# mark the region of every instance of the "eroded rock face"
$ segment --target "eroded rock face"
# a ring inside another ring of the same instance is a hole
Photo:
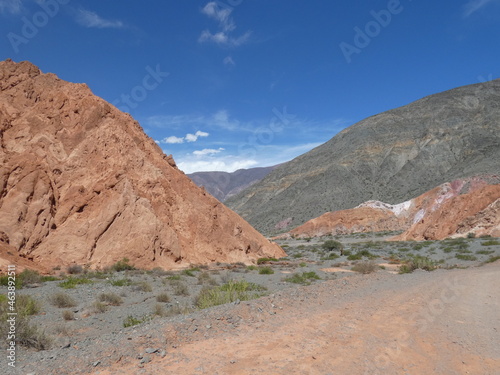
[[[347,234],[363,232],[404,231],[401,235],[396,237],[397,240],[437,240],[455,236],[466,236],[470,231],[478,235],[489,235],[496,236],[500,235],[500,176],[488,175],[456,180],[452,182],[443,184],[413,199],[396,205],[392,205],[376,201],[368,201],[352,209],[329,212],[298,227],[281,237],[293,236],[300,237],[314,237],[332,234]]]
[[[42,74],[38,68],[28,62],[16,63],[9,60],[0,63],[0,239],[24,256],[42,265],[88,264],[94,267],[109,265],[125,257],[138,267],[151,268],[155,267],[174,268],[192,263],[229,262],[250,262],[261,256],[286,256],[281,248],[267,240],[236,214],[199,188],[177,168],[172,158],[166,155],[132,118],[93,94],[86,85],[65,82],[50,74]]]

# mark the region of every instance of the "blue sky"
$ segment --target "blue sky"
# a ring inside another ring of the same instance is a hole
[[[320,0],[301,1],[253,0],[182,1],[160,0],[87,0],[0,0],[0,59],[29,60],[46,72],[53,72],[64,80],[87,83],[94,93],[129,113],[140,122],[147,134],[156,140],[167,154],[173,154],[180,168],[189,173],[201,170],[226,170],[272,165],[289,160],[328,140],[341,130],[369,116],[404,105],[428,95],[463,85],[494,79],[500,77],[500,0],[428,0],[342,1]]]

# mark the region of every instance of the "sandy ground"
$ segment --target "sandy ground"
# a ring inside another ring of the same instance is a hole
[[[181,323],[169,323],[155,328],[157,335],[139,335],[137,339],[129,337],[128,343],[140,354],[135,358],[120,356],[108,367],[96,366],[92,373],[104,375],[119,374],[368,374],[500,374],[500,261],[489,265],[461,270],[418,271],[407,275],[376,274],[355,276],[282,292],[257,300],[212,310],[199,317],[191,317]],[[166,355],[146,355],[144,349],[155,345],[160,346],[168,345]],[[141,364],[139,359],[144,356],[148,363]]]

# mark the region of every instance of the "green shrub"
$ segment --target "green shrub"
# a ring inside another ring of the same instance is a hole
[[[251,271],[260,269],[258,267],[254,265],[251,265],[247,267],[247,270]]]
[[[130,279],[126,278],[122,279],[112,280],[110,282],[111,285],[116,286],[127,286],[132,285],[132,281]]]
[[[149,320],[149,318],[148,317],[136,318],[130,315],[123,321],[123,327],[125,328],[137,325]]]
[[[348,260],[360,260],[364,257],[366,257],[370,259],[376,258],[376,256],[371,253],[367,250],[361,250],[356,253],[357,254],[352,254],[347,257]]]
[[[263,274],[267,275],[274,274],[274,270],[270,267],[261,267],[259,270],[259,274]]]
[[[465,254],[457,254],[454,256],[458,259],[468,261],[476,261],[477,259],[477,257],[473,255]]]
[[[332,240],[327,240],[322,244],[322,248],[327,251],[331,251],[338,250],[341,254],[342,256],[344,247],[343,244],[338,241]]]
[[[495,253],[495,251],[491,250],[480,250],[476,251],[476,254],[485,255],[489,255]]]
[[[198,284],[201,285],[205,284],[212,285],[217,285],[217,281],[213,278],[212,277],[208,272],[204,271],[198,274]]]
[[[87,278],[79,278],[69,277],[69,278],[59,284],[59,287],[61,287],[65,289],[72,289],[76,287],[78,285],[89,284],[93,282]]]
[[[310,272],[296,273],[291,276],[284,279],[285,282],[298,283],[296,284],[309,285],[311,282],[311,280],[317,280],[322,279],[313,271]]]
[[[17,295],[15,306],[16,308],[16,312],[21,315],[28,316],[35,315],[39,313],[41,309],[40,303],[32,297],[28,295]]]
[[[230,281],[222,286],[211,288],[203,288],[195,299],[195,304],[198,308],[203,309],[219,305],[233,302],[239,300],[244,301],[260,297],[265,288],[256,284],[241,280],[243,281]]]
[[[111,269],[117,272],[119,272],[129,270],[134,270],[135,268],[134,266],[129,264],[129,259],[127,258],[123,258],[123,259],[117,262],[111,266]]]
[[[410,273],[417,269],[422,269],[427,271],[431,271],[436,269],[436,263],[429,258],[417,255],[418,256],[414,256],[405,262],[404,264],[400,266],[399,273],[402,274],[406,273]]]
[[[73,307],[77,305],[75,300],[69,295],[65,293],[61,292],[56,292],[58,293],[52,294],[49,298],[49,302],[54,306],[60,308],[66,308]]]
[[[474,232],[470,232],[467,234],[467,238],[471,239],[476,237],[476,234]]]
[[[483,246],[495,246],[500,245],[500,241],[496,240],[491,240],[483,242],[480,244]]]
[[[495,257],[490,257],[489,259],[484,262],[486,263],[492,263],[498,261],[496,260],[500,260],[500,256],[493,256]]]

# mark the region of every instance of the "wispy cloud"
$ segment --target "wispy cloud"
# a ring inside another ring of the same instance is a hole
[[[219,30],[213,33],[209,30],[203,30],[198,40],[199,43],[212,43],[226,47],[237,47],[248,42],[251,34],[250,30],[239,36],[233,36],[232,34],[236,28],[235,23],[231,15],[233,8],[226,6],[222,6],[214,1],[212,1],[207,3],[201,12],[210,18],[216,20],[219,24]]]
[[[184,143],[184,138],[182,137],[170,136],[165,138],[161,141],[160,141],[161,143],[170,144],[180,144]]]
[[[22,0],[0,0],[0,14],[4,14],[8,13],[13,14],[17,14],[21,12],[22,8]]]
[[[498,2],[497,0],[471,0],[466,4],[464,5],[463,10],[463,15],[464,17],[468,17],[470,16],[484,7],[491,3]]]
[[[245,43],[249,40],[251,33],[252,32],[248,31],[244,34],[236,38],[232,37],[227,33],[220,31],[213,34],[208,30],[204,30],[200,36],[198,40],[200,43],[207,42],[211,42],[222,46],[233,47],[237,47]]]
[[[125,25],[122,21],[116,20],[108,20],[103,18],[94,12],[83,9],[79,9],[77,13],[77,17],[76,19],[79,24],[85,27],[90,28],[114,28],[119,29],[125,27]]]
[[[236,65],[235,62],[231,56],[228,56],[223,59],[223,61],[224,65],[229,66],[227,65],[231,66],[235,66]]]
[[[203,171],[207,172],[210,171],[216,171],[233,172],[240,169],[245,169],[253,167],[259,163],[255,160],[247,159],[236,160],[232,160],[230,156],[226,158],[212,158],[208,160],[187,160],[179,161],[177,164],[179,168],[186,173],[191,173]]]
[[[224,148],[220,148],[218,149],[211,149],[195,150],[193,153],[193,155],[198,156],[202,156],[213,155],[218,154],[225,150]]]
[[[232,9],[228,8],[224,9],[220,8],[216,2],[208,2],[202,10],[202,12],[209,17],[214,19],[218,21],[221,27],[225,32],[234,30],[236,27],[233,20],[230,16]]]
[[[201,131],[198,131],[194,134],[188,133],[183,137],[171,136],[167,137],[160,141],[161,143],[168,144],[182,144],[186,142],[190,143],[195,142],[201,137],[208,137],[209,133]]]

